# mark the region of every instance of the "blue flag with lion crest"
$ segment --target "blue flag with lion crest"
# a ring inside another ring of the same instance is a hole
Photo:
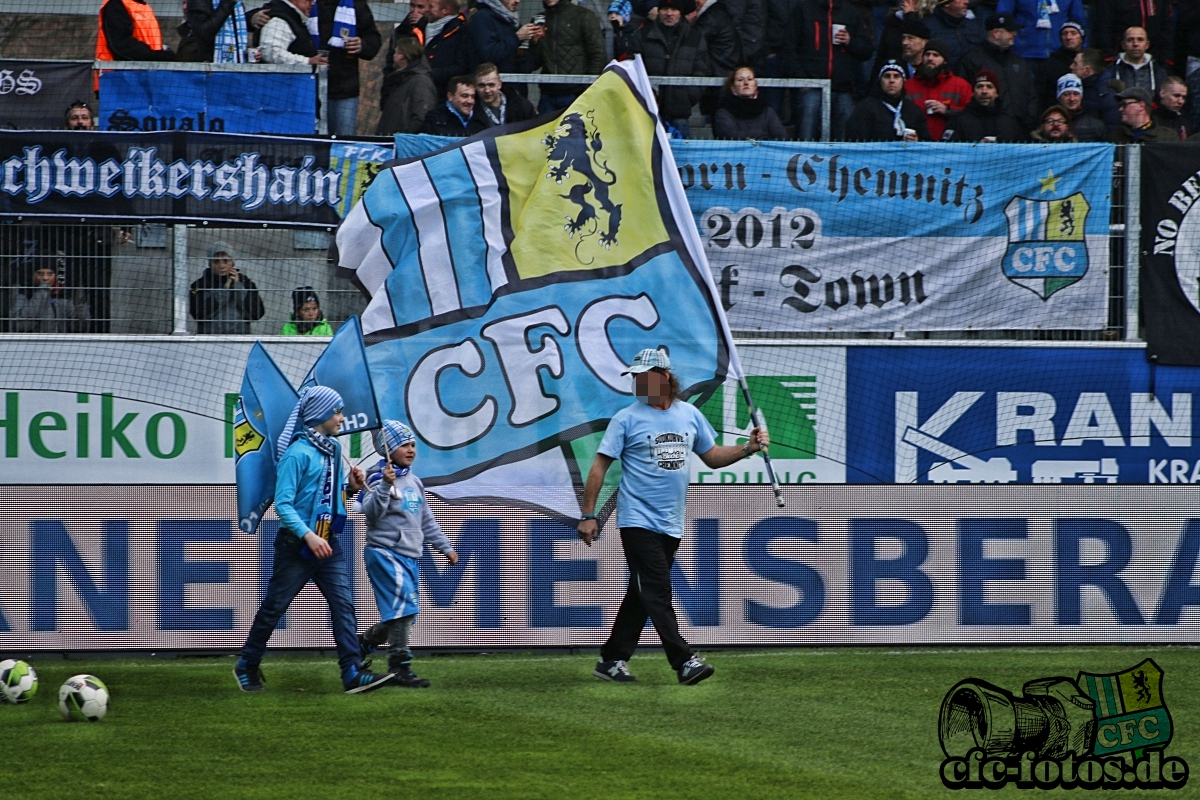
[[[596,82],[553,121],[497,129],[424,156],[387,163],[338,230],[335,247],[340,270],[371,298],[362,320],[370,368],[383,417],[407,421],[422,447],[419,468],[428,489],[450,501],[486,500],[535,508],[567,520],[579,516],[580,490],[606,425],[616,412],[634,401],[631,379],[620,374],[638,351],[649,346],[667,350],[686,397],[702,397],[742,371],[641,61],[611,64]]]

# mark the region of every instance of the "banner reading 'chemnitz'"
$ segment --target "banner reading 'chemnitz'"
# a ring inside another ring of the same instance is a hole
[[[338,224],[393,149],[370,144],[275,137],[189,133],[131,134],[65,131],[61,133],[0,132],[0,217],[181,221],[205,220],[223,224],[270,223],[275,226],[324,227]]]

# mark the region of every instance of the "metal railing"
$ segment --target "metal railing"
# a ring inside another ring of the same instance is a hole
[[[757,78],[759,88],[800,89],[817,89],[821,91],[821,141],[829,141],[832,100],[830,88],[831,82],[825,79],[779,78]],[[501,73],[501,80],[505,82],[536,85],[545,84],[588,86],[597,79],[594,75],[543,74],[537,73]],[[649,76],[651,86],[700,87],[724,87],[725,78],[715,77]]]

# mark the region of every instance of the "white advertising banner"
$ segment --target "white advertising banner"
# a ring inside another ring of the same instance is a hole
[[[1177,487],[1095,485],[786,487],[787,509],[777,514],[768,487],[692,487],[687,530],[673,573],[676,606],[685,636],[696,645],[785,645],[1083,642],[1193,642],[1200,617],[1200,587],[1194,582],[1200,539],[1192,492]],[[268,518],[256,536],[239,532],[232,487],[89,487],[0,489],[8,518],[0,530],[0,651],[96,649],[233,649],[241,646],[263,592],[277,523]],[[606,636],[628,579],[618,537],[611,526],[590,550],[564,525],[529,512],[474,506],[450,507],[435,500],[432,508],[462,557],[456,568],[427,553],[422,560],[420,611],[414,644],[424,647],[598,646]],[[327,611],[311,586],[288,612],[286,626],[271,639],[274,647],[332,647]],[[362,562],[363,519],[352,514],[345,536],[354,574],[360,629],[378,619]],[[642,642],[657,641],[648,628]]]

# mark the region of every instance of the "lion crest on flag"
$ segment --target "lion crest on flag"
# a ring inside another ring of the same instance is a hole
[[[594,113],[589,111],[587,115],[593,122],[590,131],[583,114],[577,112],[567,113],[555,130],[543,139],[548,151],[549,170],[545,176],[560,185],[569,179],[573,171],[584,178],[584,182],[572,186],[567,194],[560,196],[579,206],[575,217],[568,216],[564,228],[572,239],[578,232],[581,242],[599,231],[600,224],[596,208],[587,197],[591,194],[608,218],[607,228],[600,236],[600,242],[607,250],[617,243],[617,234],[621,224],[622,206],[612,201],[608,189],[617,182],[617,177],[605,161],[600,160],[603,144],[599,132],[594,126]],[[605,173],[607,180],[597,175],[597,168]]]

